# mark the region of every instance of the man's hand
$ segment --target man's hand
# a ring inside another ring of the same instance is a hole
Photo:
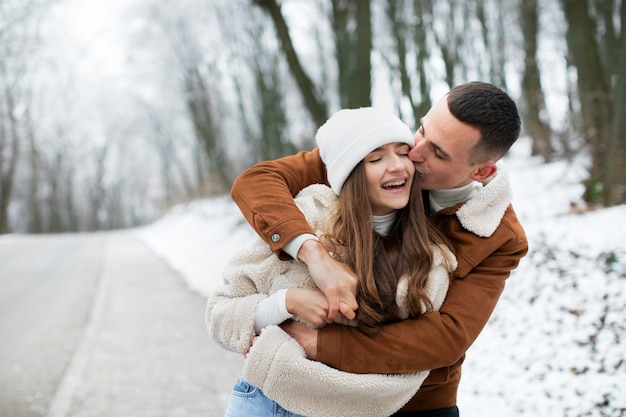
[[[288,288],[286,296],[286,307],[288,312],[296,315],[315,326],[323,326],[326,322],[329,308],[326,296],[317,288]]]
[[[308,359],[316,360],[317,354],[317,339],[318,331],[302,323],[290,320],[282,324],[281,323],[281,328],[297,341],[302,346],[306,353]]]
[[[355,311],[358,307],[355,296],[357,289],[358,280],[355,274],[344,264],[332,258],[319,241],[311,239],[304,242],[298,253],[298,259],[302,261],[306,264],[314,282],[327,298],[329,307],[328,312],[327,323],[332,323],[335,321],[338,311],[346,318],[350,320],[354,319],[355,315]]]

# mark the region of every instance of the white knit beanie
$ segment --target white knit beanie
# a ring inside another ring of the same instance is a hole
[[[356,109],[344,109],[337,112],[317,130],[316,141],[319,148],[321,157],[326,166],[328,181],[335,194],[339,195],[346,180],[354,168],[368,153],[385,144],[396,142],[404,142],[413,148],[414,142],[413,135],[409,127],[393,114],[375,108],[368,107]]]

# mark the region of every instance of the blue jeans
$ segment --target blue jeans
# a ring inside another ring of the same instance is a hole
[[[274,401],[265,396],[259,388],[247,382],[241,376],[234,386],[230,396],[225,414],[225,417],[305,417],[291,412],[284,409]]]

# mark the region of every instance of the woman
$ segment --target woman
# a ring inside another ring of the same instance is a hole
[[[322,159],[327,167],[329,187],[319,184],[306,187],[295,200],[320,240],[333,255],[354,270],[359,279],[357,298],[359,305],[355,321],[346,324],[354,325],[366,333],[373,333],[382,324],[416,316],[439,307],[446,294],[450,274],[457,262],[444,244],[444,238],[427,222],[419,188],[414,180],[415,169],[407,154],[414,139],[410,129],[394,116],[373,108],[338,111],[318,131],[316,137]],[[260,241],[253,248],[236,256],[224,271],[225,285],[212,294],[207,304],[207,326],[212,337],[227,349],[247,353],[243,376],[233,389],[226,416],[273,416],[275,409],[288,410],[293,415],[336,416],[390,415],[412,397],[428,374],[424,372],[405,375],[360,375],[345,373],[306,359],[300,346],[276,325],[288,319],[301,320],[313,326],[322,326],[328,312],[326,298],[315,286],[304,264],[294,260],[289,262],[279,261],[266,244]],[[260,332],[259,338],[250,349],[250,340]]]

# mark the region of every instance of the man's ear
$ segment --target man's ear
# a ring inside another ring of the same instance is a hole
[[[493,176],[496,173],[497,169],[495,162],[489,160],[480,164],[473,173],[471,177],[474,181],[482,182]]]

